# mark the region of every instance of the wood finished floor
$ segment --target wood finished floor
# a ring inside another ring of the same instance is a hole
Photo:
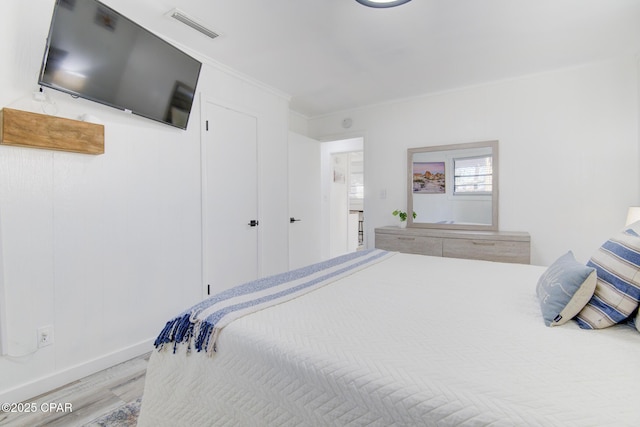
[[[44,403],[72,403],[72,412],[48,413],[39,410],[34,413],[10,413],[0,412],[0,427],[31,427],[44,426],[51,427],[62,426],[66,427],[81,426],[141,397],[143,393],[146,368],[150,353],[141,356],[89,376],[37,397],[28,400],[28,402],[36,402],[38,408]]]

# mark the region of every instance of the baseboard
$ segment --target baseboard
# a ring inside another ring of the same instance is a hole
[[[5,391],[0,394],[0,402],[22,402],[83,378],[87,376],[110,367],[142,355],[152,350],[153,346],[154,338],[137,343],[131,346],[65,369]]]

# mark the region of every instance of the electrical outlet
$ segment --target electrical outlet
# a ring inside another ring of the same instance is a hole
[[[54,326],[45,326],[37,329],[37,334],[38,344],[38,348],[39,348],[51,345],[54,343]]]

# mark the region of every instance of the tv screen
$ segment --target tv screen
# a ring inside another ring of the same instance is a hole
[[[57,0],[55,5],[38,84],[107,105],[186,130],[201,67],[201,63],[97,0]]]

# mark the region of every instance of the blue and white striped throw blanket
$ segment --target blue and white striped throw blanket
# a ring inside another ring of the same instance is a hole
[[[293,299],[347,276],[394,255],[396,253],[375,249],[352,253],[288,272],[260,279],[231,288],[211,297],[192,307],[174,319],[168,322],[154,343],[156,348],[161,349],[172,342],[174,353],[178,344],[187,344],[189,352],[194,346],[197,351],[205,351],[211,354],[216,351],[216,340],[221,330],[232,321],[246,315]]]

